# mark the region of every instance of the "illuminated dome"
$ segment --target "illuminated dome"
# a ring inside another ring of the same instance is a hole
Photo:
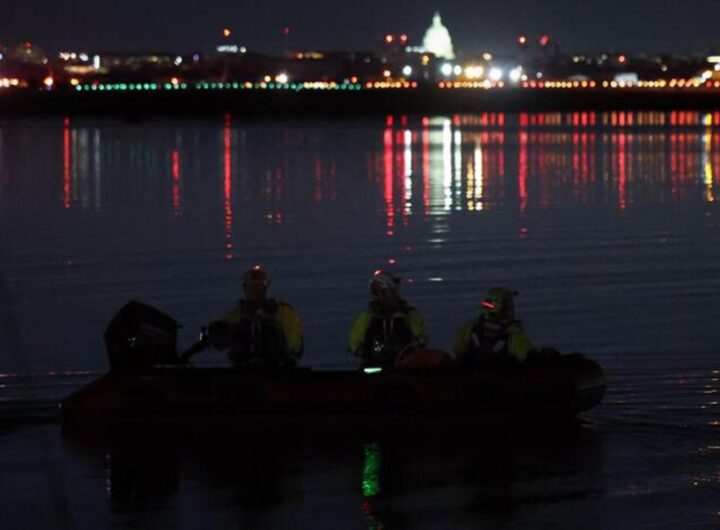
[[[452,42],[448,29],[442,23],[439,12],[436,12],[433,18],[433,22],[426,32],[423,41],[423,46],[425,50],[433,54],[437,57],[450,60],[455,58]]]

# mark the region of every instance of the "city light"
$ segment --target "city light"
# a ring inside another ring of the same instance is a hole
[[[482,77],[484,73],[484,67],[480,65],[470,65],[465,67],[465,76],[470,79],[478,79]]]
[[[520,81],[522,77],[523,73],[522,72],[522,67],[518,66],[510,71],[509,74],[509,78],[512,82],[516,83]]]
[[[21,86],[21,82],[20,79],[16,78],[0,78],[0,88],[4,88],[17,87]]]
[[[494,81],[498,81],[502,79],[503,75],[503,70],[497,67],[492,67],[489,71],[488,76],[490,80]]]
[[[33,89],[37,92],[71,90],[85,93],[114,91],[269,90],[273,91],[415,89],[424,94],[437,89],[525,89],[554,91],[593,89],[607,91],[623,91],[629,95],[651,90],[672,92],[682,97],[690,91],[717,91],[720,87],[720,55],[669,55],[648,57],[642,54],[599,52],[568,53],[549,35],[517,35],[514,53],[495,58],[491,52],[462,53],[463,65],[456,63],[451,35],[436,13],[421,45],[408,46],[408,33],[381,33],[380,44],[388,44],[377,52],[288,50],[289,39],[283,41],[283,55],[273,56],[260,52],[242,59],[237,55],[247,53],[246,47],[224,40],[212,50],[185,56],[174,53],[89,53],[67,50],[49,57],[31,41],[0,48],[1,88]],[[234,34],[230,28],[221,26],[221,33],[226,39]],[[285,38],[290,36],[290,26],[278,26]],[[181,79],[193,79],[188,85]]]

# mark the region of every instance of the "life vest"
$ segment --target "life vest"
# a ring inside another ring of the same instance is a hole
[[[242,300],[240,304],[240,317],[234,326],[231,343],[230,358],[234,365],[245,365],[252,362],[273,366],[282,365],[288,356],[288,348],[282,328],[276,316],[280,304],[273,300],[266,300],[259,303],[252,303]]]
[[[384,310],[375,303],[370,303],[369,310],[371,320],[366,330],[362,357],[366,362],[383,365],[392,365],[400,353],[416,339],[415,335],[407,321],[408,313],[415,309],[402,302],[397,309],[390,311]]]
[[[489,356],[508,356],[509,332],[510,328],[520,325],[520,322],[514,319],[502,321],[493,320],[481,315],[471,331],[467,353],[471,355]]]

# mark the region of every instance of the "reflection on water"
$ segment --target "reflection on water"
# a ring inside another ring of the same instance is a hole
[[[230,115],[225,115],[225,125],[223,131],[223,199],[225,219],[225,237],[226,259],[231,260],[233,257],[232,228],[233,224],[232,191],[233,186],[232,159],[233,150],[232,147],[232,121]]]
[[[330,522],[344,528],[399,528],[421,524],[428,528],[440,527],[451,519],[479,522],[517,516],[522,507],[544,502],[575,501],[604,494],[603,449],[599,433],[577,424],[561,428],[544,430],[477,432],[471,428],[441,432],[406,433],[401,436],[394,435],[322,437],[290,432],[284,439],[249,436],[237,439],[207,435],[159,435],[147,431],[104,439],[66,435],[67,448],[93,458],[82,467],[98,467],[106,480],[98,480],[95,487],[105,488],[111,521],[124,513],[178,512],[181,504],[192,509],[196,519],[210,523],[219,513],[252,528],[279,527],[304,513],[319,519],[310,527],[322,527]]]
[[[350,122],[254,122],[231,116],[197,122],[114,123],[68,117],[48,122],[11,122],[0,126],[0,210],[8,267],[34,256],[52,270],[32,269],[49,283],[37,292],[39,298],[57,285],[92,288],[105,317],[128,297],[155,295],[168,303],[207,296],[209,285],[191,294],[199,278],[228,279],[230,268],[257,262],[285,270],[308,285],[290,302],[321,315],[308,329],[324,327],[320,344],[329,356],[343,349],[349,297],[319,310],[307,271],[324,269],[334,285],[359,285],[355,276],[380,265],[393,264],[443,316],[458,313],[450,298],[465,300],[478,295],[453,284],[444,294],[433,288],[460,278],[473,282],[511,283],[551,297],[531,305],[528,320],[545,317],[542,307],[560,302],[567,278],[576,278],[576,287],[595,291],[577,296],[578,306],[590,299],[612,305],[611,296],[596,285],[624,282],[642,298],[661,288],[696,291],[717,284],[694,269],[713,267],[714,205],[720,164],[720,112],[491,113],[447,116],[390,116]],[[441,347],[446,348],[457,322],[440,322]],[[209,307],[187,307],[182,307],[196,322]],[[609,317],[576,306],[601,326]],[[662,327],[669,334],[682,316],[672,314]],[[33,283],[23,276],[17,284],[26,296]],[[30,352],[56,351],[35,341]],[[674,277],[660,269],[674,260]],[[178,280],[159,294],[154,286]],[[212,286],[218,300],[228,287]],[[64,334],[71,324],[65,322],[55,334]],[[86,343],[67,350],[90,351]],[[564,243],[556,236],[561,227],[566,233]],[[546,319],[540,330],[553,330]],[[136,284],[125,274],[135,272]],[[608,335],[596,329],[595,338]]]
[[[424,433],[405,441],[369,436],[361,440],[316,439],[310,444],[287,439],[280,444],[218,444],[216,436],[199,448],[177,441],[119,440],[89,457],[58,451],[57,461],[71,462],[66,494],[76,499],[76,517],[94,521],[98,509],[111,513],[115,528],[160,520],[181,529],[200,519],[210,527],[318,527],[316,521],[347,522],[332,528],[437,528],[594,526],[598,528],[655,526],[678,520],[677,527],[704,526],[717,513],[718,467],[717,341],[711,332],[720,309],[720,247],[716,197],[720,164],[720,113],[578,113],[371,117],[348,122],[252,122],[233,115],[205,121],[125,123],[80,119],[0,123],[0,277],[5,295],[0,298],[0,376],[0,403],[6,422],[47,421],[57,401],[82,383],[68,372],[97,373],[107,369],[101,332],[115,311],[131,297],[146,301],[181,320],[180,344],[195,342],[197,329],[236,301],[242,269],[260,261],[273,272],[273,295],[293,303],[306,324],[306,366],[351,368],[356,361],[345,351],[350,320],[366,302],[366,273],[388,262],[404,277],[403,294],[422,311],[433,345],[448,349],[460,322],[477,313],[482,290],[497,283],[519,289],[518,310],[536,343],[585,353],[605,367],[610,387],[603,405],[587,416],[599,423],[603,448],[592,433],[565,437],[475,436],[466,444],[461,433],[430,441]],[[31,428],[19,428],[0,443],[0,466],[17,472],[0,474],[0,513],[30,513],[47,481],[42,462],[25,465],[27,454],[47,454]],[[56,424],[37,427],[57,442]],[[39,487],[16,488],[16,476]]]
[[[376,163],[377,153],[369,152],[367,172],[382,193],[388,234],[412,215],[435,216],[456,210],[477,211],[515,204],[520,211],[568,203],[613,205],[622,211],[638,201],[681,201],[703,184],[705,200],[713,201],[720,156],[720,113],[672,112],[665,113],[617,112],[577,112],[509,115],[499,114],[411,119],[388,117],[381,139],[381,171]],[[172,215],[183,214],[182,165],[199,158],[197,139],[183,129],[169,130],[167,142],[148,144],[141,135],[134,137],[98,126],[82,125],[67,117],[61,123],[59,145],[62,157],[56,174],[61,175],[61,207],[100,210],[114,187],[102,185],[107,178],[132,179],[139,194],[154,179],[166,180]],[[227,255],[232,257],[233,202],[248,200],[248,191],[267,204],[264,214],[269,221],[284,222],[286,204],[292,200],[288,186],[294,174],[311,164],[313,201],[318,202],[337,199],[337,162],[331,153],[313,153],[304,161],[296,146],[308,142],[301,131],[279,130],[273,140],[282,146],[281,157],[263,162],[264,167],[247,168],[246,126],[226,115],[220,137],[220,177],[223,183],[221,208],[225,213]],[[13,159],[7,153],[13,147],[10,128],[0,130],[1,192],[6,205],[12,190]],[[260,188],[254,191],[242,176],[251,168],[261,179]],[[243,200],[232,196],[235,183],[242,186]],[[117,175],[117,167],[128,165],[133,173]],[[211,168],[200,167],[204,174]]]

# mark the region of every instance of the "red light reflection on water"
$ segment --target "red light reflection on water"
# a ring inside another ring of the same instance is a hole
[[[172,190],[171,188],[173,214],[176,216],[180,215],[181,211],[181,202],[180,179],[180,170],[179,151],[175,149],[171,152],[172,162]]]
[[[232,194],[232,130],[231,128],[232,122],[230,114],[225,116],[224,134],[223,138],[224,152],[223,156],[224,164],[223,196],[224,202],[225,236],[226,241],[225,246],[226,253],[225,257],[228,261],[233,259],[232,227],[233,223]]]
[[[519,132],[519,149],[518,172],[518,186],[520,202],[520,211],[525,212],[527,208],[528,197],[527,192],[528,155],[528,133],[523,131]]]
[[[618,205],[622,213],[627,208],[627,144],[631,141],[625,133],[622,133],[617,136],[617,162],[618,176],[617,180],[618,194]]]
[[[383,181],[384,185],[384,196],[386,220],[386,233],[389,237],[394,235],[394,226],[395,222],[394,217],[393,172],[394,168],[393,151],[393,131],[391,127],[387,127],[384,133],[384,177]]]
[[[497,135],[497,153],[498,159],[497,166],[500,179],[504,181],[505,173],[505,160],[504,153],[505,155],[504,144],[505,136],[504,132],[499,132]],[[504,119],[503,114],[500,114],[499,116],[501,123]]]
[[[71,205],[71,158],[72,154],[71,149],[71,134],[70,121],[69,117],[64,117],[63,140],[63,204],[65,209],[69,209]]]

